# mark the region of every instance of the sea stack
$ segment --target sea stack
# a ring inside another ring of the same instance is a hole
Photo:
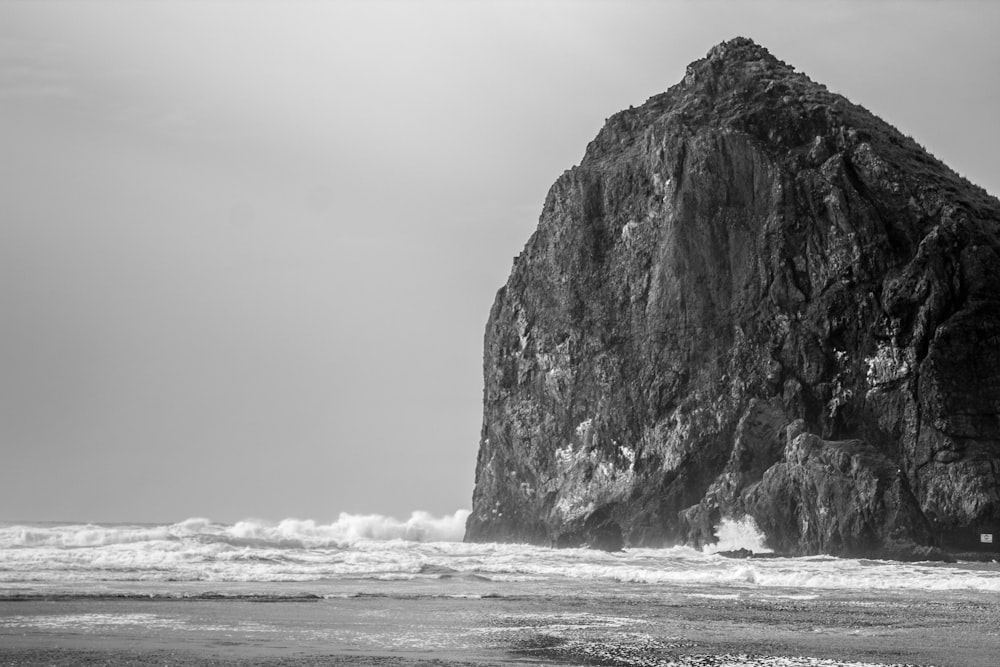
[[[793,69],[747,38],[722,43],[688,67],[682,83],[608,119],[579,164],[561,175],[546,196],[539,223],[497,296],[485,330],[484,414],[472,509],[465,539],[607,548],[710,543],[721,519],[752,517],[776,551],[921,558],[939,549],[973,549],[982,531],[1000,527],[1000,204],[884,121]]]

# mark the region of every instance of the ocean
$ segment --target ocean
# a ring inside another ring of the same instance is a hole
[[[1000,651],[1000,563],[908,563],[826,557],[726,558],[717,551],[745,548],[764,554],[763,537],[750,522],[723,521],[713,548],[628,549],[617,553],[508,544],[467,544],[462,541],[466,511],[442,517],[415,512],[408,520],[343,514],[331,524],[300,520],[219,523],[199,518],[166,525],[128,524],[0,523],[0,664],[190,664],[308,664],[853,665],[996,665]]]

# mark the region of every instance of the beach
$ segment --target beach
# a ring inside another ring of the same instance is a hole
[[[517,664],[646,665],[929,665],[963,667],[994,667],[1000,651],[1000,601],[995,593],[804,593],[798,589],[760,591],[750,587],[675,587],[597,582],[582,588],[577,582],[547,586],[533,594],[531,585],[465,581],[430,586],[408,582],[348,584],[325,597],[221,594],[179,598],[164,596],[9,596],[0,603],[0,665],[318,665],[341,664],[398,665],[512,665]]]
[[[614,553],[585,549],[557,549],[519,544],[469,544],[461,541],[462,512],[445,519],[420,517],[396,525],[374,517],[344,517],[328,526],[306,521],[218,523],[198,519],[172,524],[0,524],[0,667],[43,665],[529,665],[850,667],[892,665],[995,667],[1000,650],[1000,564],[993,562],[904,562],[816,557],[731,558],[712,550],[743,548],[765,552],[761,534],[749,523],[723,522],[714,548],[628,549]]]

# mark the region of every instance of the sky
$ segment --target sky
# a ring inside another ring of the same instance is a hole
[[[537,223],[546,191],[561,173],[577,163],[607,117],[669,88],[715,44],[738,35],[751,37],[779,58],[886,119],[972,181],[1000,195],[1000,2],[662,2],[645,1],[425,2],[56,2],[0,2],[0,521],[172,522],[195,516],[221,520],[298,518],[329,522],[341,512],[407,517],[415,509],[442,515],[470,507],[481,420],[483,334],[491,303]]]

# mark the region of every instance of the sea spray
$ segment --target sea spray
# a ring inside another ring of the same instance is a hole
[[[341,513],[336,521],[326,525],[310,520],[286,519],[276,524],[259,521],[240,521],[225,532],[233,537],[247,539],[254,539],[277,544],[299,543],[303,545],[316,547],[355,542],[361,540],[400,540],[414,542],[461,542],[468,510],[458,510],[454,514],[436,518],[427,512],[416,511],[405,521],[378,514],[360,515]]]
[[[723,518],[715,530],[716,544],[706,545],[703,549],[704,553],[709,554],[721,551],[732,551],[744,549],[757,553],[771,553],[772,549],[765,546],[766,537],[751,516],[746,516],[739,519]]]
[[[292,519],[278,522],[245,521],[230,525],[199,518],[162,526],[82,525],[0,525],[0,596],[29,590],[72,595],[111,591],[198,594],[225,586],[263,588],[271,593],[325,595],[342,585],[364,591],[362,582],[413,581],[414,585],[455,582],[466,588],[448,593],[493,594],[495,585],[520,582],[541,587],[599,582],[662,587],[665,592],[704,586],[779,592],[783,589],[836,590],[1000,591],[1000,565],[993,563],[902,563],[819,557],[752,560],[720,558],[717,550],[741,548],[763,551],[763,536],[751,520],[724,520],[718,527],[719,544],[705,551],[684,547],[658,549],[632,548],[615,553],[583,549],[556,549],[522,544],[466,543],[460,541],[465,510],[441,518],[415,511],[406,521],[375,515],[342,515],[331,523]]]
[[[253,519],[240,521],[232,525],[217,523],[205,518],[193,518],[169,525],[104,525],[92,524],[0,525],[0,548],[23,547],[79,548],[153,542],[186,540],[204,543],[219,542],[242,546],[278,547],[319,547],[340,546],[361,540],[400,540],[416,542],[461,542],[468,510],[460,510],[438,518],[424,511],[414,511],[406,521],[378,514],[360,515],[340,513],[336,521],[325,525],[312,520],[287,519],[277,522]]]

